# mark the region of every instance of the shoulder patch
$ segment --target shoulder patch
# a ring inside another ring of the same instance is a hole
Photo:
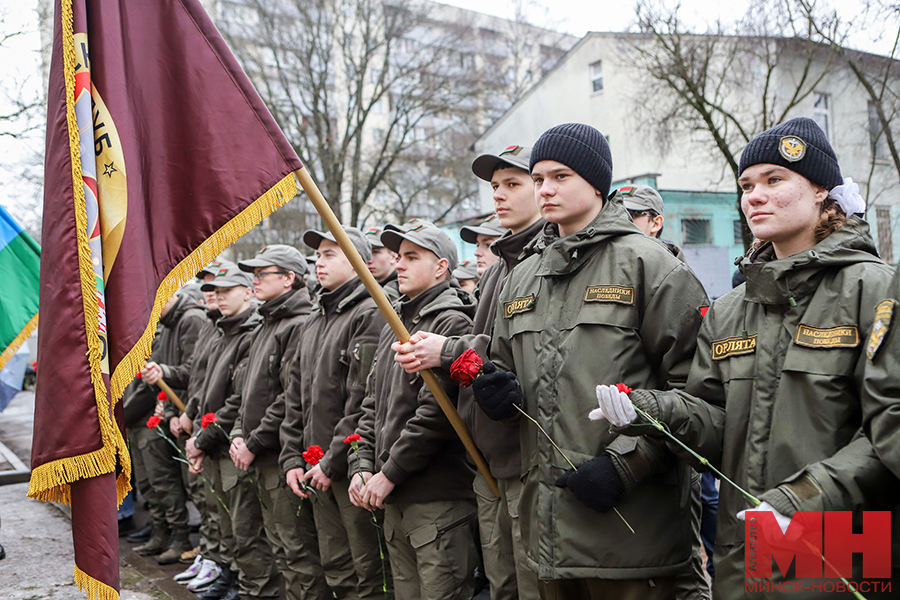
[[[631,305],[634,304],[634,287],[625,287],[613,285],[600,285],[596,286],[587,286],[584,298],[584,302],[613,302]]]
[[[815,348],[853,348],[860,344],[858,329],[855,325],[841,326],[831,328],[823,329],[807,326],[801,324],[798,328],[794,338],[794,342],[799,345]]]
[[[528,296],[516,298],[503,304],[503,314],[505,318],[509,318],[514,315],[531,311],[535,309],[535,298],[534,293]]]
[[[706,306],[702,306],[698,308],[699,312],[700,312],[701,318],[705,318],[708,312],[710,307],[708,305]]]
[[[875,313],[875,318],[869,340],[866,347],[866,355],[869,360],[873,360],[885,339],[891,330],[894,313],[895,301],[891,299],[883,301],[876,306]]]
[[[744,336],[728,338],[717,340],[712,342],[712,356],[713,360],[721,360],[728,357],[755,353],[757,342],[757,333],[744,338]]]

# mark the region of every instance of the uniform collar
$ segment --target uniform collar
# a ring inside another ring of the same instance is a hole
[[[833,233],[810,249],[794,255],[777,259],[772,244],[767,242],[749,253],[740,263],[740,269],[747,281],[745,297],[747,301],[770,305],[789,304],[814,292],[827,271],[862,262],[880,262],[866,222],[857,217],[852,217]]]

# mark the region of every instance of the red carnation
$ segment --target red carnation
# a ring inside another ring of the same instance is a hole
[[[349,435],[342,441],[346,444],[349,444],[354,442],[358,442],[361,440],[361,436],[356,433],[354,433]]]
[[[167,395],[164,391],[160,391],[157,396],[157,400],[160,401],[167,401]]]
[[[147,423],[147,427],[152,429],[156,427],[160,424],[161,420],[161,418],[156,416],[153,416],[148,419]]]
[[[141,371],[139,371],[135,374],[135,378],[140,379],[142,379],[142,375]]]
[[[451,378],[459,382],[460,386],[465,387],[470,386],[476,377],[481,374],[483,361],[479,354],[473,349],[466,349],[459,358],[452,363],[450,371]]]
[[[302,453],[303,459],[309,464],[315,466],[325,455],[322,449],[319,445],[311,445],[306,451]]]
[[[627,394],[631,392],[633,389],[625,384],[623,383],[617,383],[616,386],[619,392]]]
[[[209,425],[213,423],[217,423],[218,419],[215,413],[210,412],[203,415],[201,421],[202,429],[206,429]]]

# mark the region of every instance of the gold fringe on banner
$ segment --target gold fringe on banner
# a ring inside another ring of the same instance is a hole
[[[70,496],[69,484],[79,479],[114,472],[118,463],[123,467],[117,479],[117,500],[120,504],[130,489],[131,462],[125,441],[114,420],[101,368],[102,354],[98,331],[99,319],[99,307],[96,295],[96,282],[87,239],[87,219],[78,130],[74,107],[75,75],[76,63],[74,41],[72,0],[61,0],[62,57],[65,82],[66,112],[73,185],[74,211],[87,346],[87,352],[90,374],[94,389],[103,447],[91,453],[57,460],[33,469],[28,496],[68,503]]]
[[[175,267],[164,279],[158,288],[148,324],[141,337],[117,365],[110,381],[111,394],[113,403],[118,401],[137,372],[144,367],[145,363],[151,352],[151,347],[162,308],[172,295],[183,285],[195,277],[197,273],[218,257],[219,254],[260,223],[260,222],[296,196],[298,187],[294,173],[292,171],[204,241]]]
[[[0,370],[2,370],[8,362],[17,352],[22,345],[33,332],[38,324],[38,314],[36,313],[28,322],[18,335],[14,338],[10,344],[0,355]]]
[[[85,593],[90,600],[119,600],[119,592],[113,588],[97,580],[85,573],[76,565],[74,571],[74,580],[79,589]]]

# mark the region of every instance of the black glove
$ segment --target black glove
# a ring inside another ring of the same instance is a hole
[[[523,407],[523,396],[515,374],[511,372],[498,370],[492,362],[486,360],[482,367],[481,375],[475,378],[472,385],[474,397],[476,401],[486,415],[493,420],[503,420],[515,416],[519,412],[514,406]]]
[[[609,454],[605,453],[580,465],[577,470],[570,469],[561,475],[554,484],[558,487],[570,489],[576,498],[590,508],[599,512],[606,512],[612,508],[626,491],[625,486]]]

